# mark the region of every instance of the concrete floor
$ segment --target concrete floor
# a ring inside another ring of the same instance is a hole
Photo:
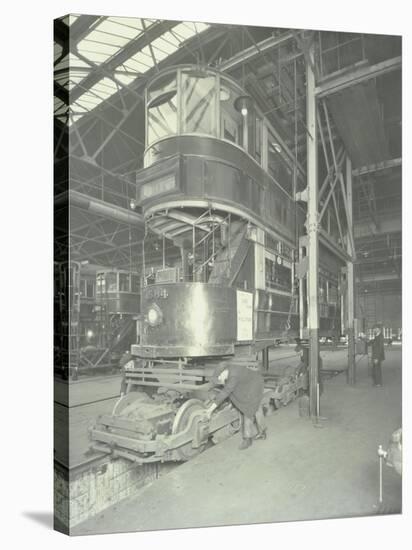
[[[358,364],[358,381],[356,387],[347,386],[344,372],[325,381],[325,391],[321,403],[321,414],[328,419],[322,422],[323,428],[314,427],[310,420],[298,417],[298,402],[293,402],[268,418],[268,440],[255,442],[252,447],[244,451],[238,451],[239,434],[213,447],[191,461],[181,465],[143,489],[139,494],[123,501],[73,529],[71,534],[83,534],[256,523],[358,516],[382,513],[376,506],[378,499],[378,467],[377,446],[382,443],[385,448],[392,432],[401,426],[401,349],[387,349],[387,359],[384,364],[384,384],[382,388],[372,387],[367,359],[362,357]],[[384,465],[384,513],[397,513],[401,512],[401,478],[391,469]],[[345,350],[323,354],[325,365],[333,370],[345,364]]]
[[[105,456],[101,453],[89,453],[90,443],[87,430],[94,425],[97,417],[102,414],[110,413],[119,398],[121,375],[107,375],[105,376],[94,376],[73,382],[69,382],[56,378],[54,384],[54,411],[55,421],[54,425],[55,457],[59,462],[68,467],[74,468],[88,461],[93,457]]]

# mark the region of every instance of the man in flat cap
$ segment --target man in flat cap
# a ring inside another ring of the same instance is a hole
[[[377,387],[382,387],[382,362],[385,358],[384,347],[384,340],[382,332],[382,327],[379,325],[375,325],[373,329],[374,338],[368,343],[370,344],[372,349],[372,370],[373,384]]]
[[[266,439],[266,429],[263,411],[261,404],[264,390],[264,382],[262,374],[257,370],[247,365],[231,364],[222,364],[215,372],[211,381],[212,385],[223,385],[223,389],[214,398],[211,404],[206,411],[209,418],[214,410],[225,400],[229,398],[233,405],[240,411],[242,419],[242,441],[239,447],[242,450],[251,446],[254,439]]]

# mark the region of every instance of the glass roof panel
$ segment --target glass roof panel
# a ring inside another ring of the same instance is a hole
[[[86,108],[90,110],[99,104],[106,99],[113,95],[118,89],[117,85],[109,78],[106,77],[102,79],[80,97],[75,103]]]
[[[106,19],[96,27],[99,31],[108,33],[117,36],[126,37],[124,38],[132,39],[139,35],[142,31],[142,25],[140,19],[136,18],[133,26],[127,25],[114,21],[110,18]]]
[[[103,52],[82,50],[80,53],[93,63],[99,65],[104,62],[108,60],[111,56],[111,54],[108,54]]]
[[[128,85],[135,80],[135,78],[139,75],[135,74],[126,74],[116,73],[116,78],[122,83],[126,85]]]
[[[84,78],[84,73],[77,74],[72,71],[70,73],[70,78],[68,82],[68,89],[71,90],[77,85],[81,83]]]
[[[189,23],[183,22],[178,25],[171,31],[178,36],[183,38],[185,40],[190,38],[196,34],[197,32],[201,32],[202,28],[200,23],[195,25],[195,23]],[[208,25],[204,25],[204,27],[208,28]]]
[[[142,63],[134,59],[129,59],[129,60],[118,68],[121,71],[120,67],[124,68],[127,71],[136,72],[140,73],[138,74],[145,73],[150,67],[146,64]]]
[[[98,66],[111,58],[129,43],[147,30],[157,20],[121,17],[108,17],[103,19],[77,45],[80,54]],[[177,24],[172,30],[168,30],[159,37],[126,60],[115,69],[115,77],[121,83],[127,85],[134,81],[139,75],[145,73],[177,50],[183,42],[207,29],[210,25],[203,23],[182,22]],[[118,91],[120,87],[111,79],[106,76],[89,90],[85,91],[76,102],[78,109],[91,110]],[[81,82],[87,73],[83,70],[90,67],[85,63],[80,66],[80,60],[75,56],[73,61],[70,57],[70,81],[68,85],[71,90],[76,84],[81,86]]]
[[[180,46],[181,42],[171,31],[168,31],[159,38],[163,41],[167,43],[171,47],[173,46],[177,48]]]
[[[55,71],[61,71],[65,69],[68,70],[70,66],[70,71],[81,68],[84,69],[90,69],[90,65],[86,62],[80,59],[74,54],[71,52],[67,55],[54,67]]]
[[[88,41],[92,42],[96,42],[100,44],[106,44],[116,46],[119,48],[124,47],[130,40],[126,37],[115,35],[97,30],[93,30],[92,32],[88,34],[86,38],[79,42],[78,47],[79,51],[83,46],[83,42]]]
[[[62,86],[65,87],[67,86],[69,80],[68,75],[68,73],[60,75],[59,75],[54,78],[55,81]]]
[[[104,43],[99,42],[99,43],[93,41],[87,40],[83,41],[83,46],[81,50],[82,54],[87,57],[89,53],[95,53],[108,54],[109,57],[119,50],[119,47],[115,45]]]
[[[169,42],[163,39],[163,35],[155,40],[151,43],[153,48],[156,52],[156,59],[162,59],[166,57],[174,52],[178,49],[178,45]]]

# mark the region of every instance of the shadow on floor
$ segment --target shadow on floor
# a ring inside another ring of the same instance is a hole
[[[25,511],[21,514],[25,517],[32,520],[40,525],[49,529],[53,529],[53,513],[46,511]]]

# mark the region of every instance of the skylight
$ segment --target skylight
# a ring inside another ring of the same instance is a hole
[[[86,36],[81,39],[77,45],[77,55],[71,53],[58,63],[55,67],[55,80],[69,91],[82,86],[82,82],[95,67],[114,59],[117,54],[147,30],[158,21],[151,19],[147,19],[120,17],[102,17]],[[85,113],[92,110],[117,92],[122,85],[128,85],[141,75],[144,74],[173,53],[187,40],[209,28],[209,24],[189,22],[182,22],[166,32],[116,67],[110,69],[113,74],[113,79],[105,75],[91,88],[84,91],[71,107],[71,120],[78,120]],[[70,25],[80,16],[72,16],[65,17],[65,22]],[[61,49],[57,46],[55,50],[55,61],[61,54]]]
[[[78,52],[94,63],[99,64],[107,60],[124,47],[132,40],[138,37],[143,31],[143,24],[141,19],[117,18],[106,18],[101,22],[77,45]]]

